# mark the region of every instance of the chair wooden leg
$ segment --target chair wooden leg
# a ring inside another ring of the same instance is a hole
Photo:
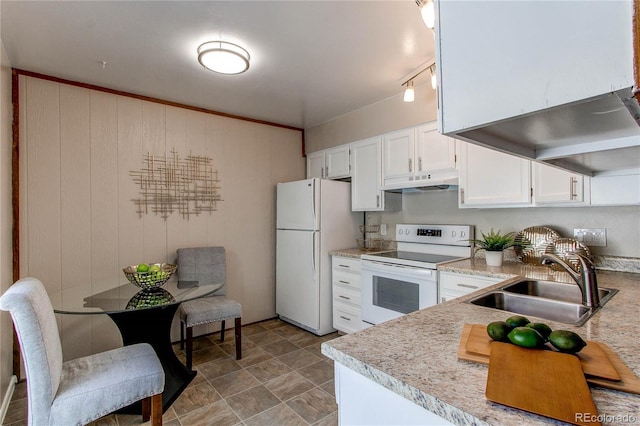
[[[193,369],[192,368],[193,336],[193,328],[191,327],[186,327],[186,365],[189,370]]]
[[[225,333],[225,320],[222,320],[221,323],[221,336],[220,341],[224,341]]]
[[[162,393],[151,396],[151,426],[162,426]]]
[[[237,360],[240,360],[242,356],[241,343],[241,317],[237,317],[239,318],[235,318],[235,327],[234,325],[235,334],[236,357]]]
[[[162,393],[158,393],[160,394],[153,395],[142,400],[142,418],[143,422],[151,421],[152,426],[162,426]]]
[[[146,397],[148,398],[144,398],[141,402],[142,406],[142,418],[143,422],[148,422],[151,416],[152,398],[153,397]]]

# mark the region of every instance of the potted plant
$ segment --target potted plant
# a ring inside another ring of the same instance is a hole
[[[492,227],[490,232],[486,234],[481,231],[482,239],[474,239],[468,240],[476,244],[476,250],[485,250],[485,258],[488,266],[501,266],[503,259],[503,251],[508,248],[512,247],[516,245],[515,237],[515,233],[511,232],[506,234],[501,234],[500,229],[495,233]]]

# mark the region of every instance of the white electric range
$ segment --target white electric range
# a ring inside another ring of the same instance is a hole
[[[361,315],[364,322],[373,325],[396,318],[411,312],[438,304],[438,276],[436,268],[440,264],[470,258],[473,252],[474,229],[472,225],[438,225],[416,224],[397,224],[396,231],[397,251],[362,255],[361,283],[362,299]]]

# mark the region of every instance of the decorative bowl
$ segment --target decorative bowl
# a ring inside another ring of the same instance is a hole
[[[589,247],[577,240],[569,238],[560,238],[548,244],[545,250],[545,253],[555,254],[570,265],[574,270],[579,273],[583,270],[580,262],[575,255],[578,254],[585,256],[590,259],[593,259]],[[555,263],[551,263],[550,267],[555,270],[559,271],[563,271],[565,269]]]
[[[133,265],[125,267],[123,271],[128,280],[133,284],[143,289],[150,289],[159,287],[165,284],[177,269],[177,265],[165,263],[156,263],[154,264],[149,264],[150,267],[158,266],[159,270],[151,270],[147,272],[137,272],[138,265]]]
[[[533,226],[524,229],[516,234],[515,239],[515,244],[514,249],[519,260],[525,263],[539,265],[541,264],[541,257],[545,252],[547,245],[560,238],[560,234],[553,229],[543,226]]]
[[[135,294],[129,301],[126,307],[127,310],[132,310],[156,306],[159,306],[175,302],[175,298],[167,290],[160,288],[154,288],[142,290]]]

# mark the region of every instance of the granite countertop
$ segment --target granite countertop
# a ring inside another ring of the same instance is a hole
[[[395,250],[393,241],[389,241],[388,247],[378,250],[369,250],[357,248],[349,248],[334,250],[329,251],[329,255],[333,256],[337,256],[351,258],[359,258],[365,254],[372,254],[386,252]]]
[[[464,323],[486,323],[504,319],[510,315],[506,312],[464,303],[469,298],[506,283],[502,282],[472,294],[410,314],[376,326],[323,343],[321,353],[457,425],[564,424],[555,420],[490,402],[484,397],[488,366],[458,359],[456,353]],[[583,326],[577,327],[541,319],[555,329],[565,329],[577,332],[586,340],[605,342],[635,374],[640,378],[640,341],[637,337],[640,315],[638,302],[640,298],[640,274],[624,272],[598,271],[597,277],[600,286],[620,289],[618,293]],[[545,266],[527,265],[517,262],[507,262],[501,267],[487,267],[483,259],[476,258],[447,264],[438,269],[445,271],[498,277],[510,281],[518,280],[518,276],[572,282],[567,273],[554,271]],[[640,396],[591,386],[592,396],[600,415],[612,416],[627,415],[640,419]],[[604,418],[604,424],[620,424],[614,417]]]

